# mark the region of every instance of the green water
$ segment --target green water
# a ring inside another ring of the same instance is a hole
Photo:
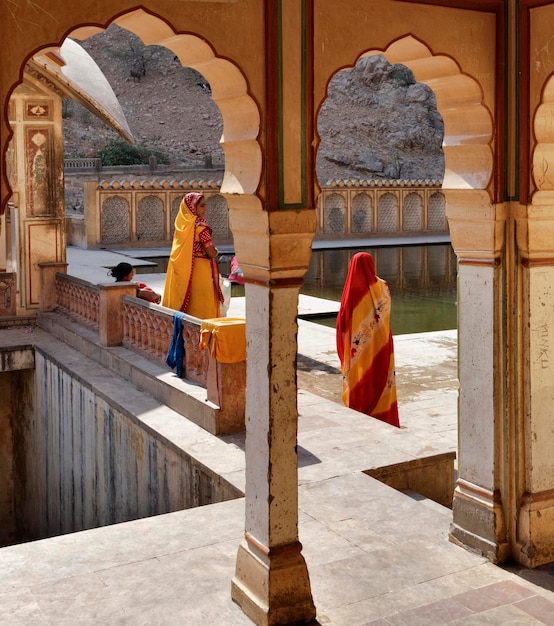
[[[363,250],[372,254],[375,260],[378,275],[389,283],[392,298],[391,327],[394,335],[455,329],[457,325],[457,267],[454,253],[450,245],[431,245],[427,246],[415,246],[364,248],[314,251],[300,293],[335,301],[340,301],[350,259],[355,253]],[[309,320],[335,327],[335,315]]]
[[[457,325],[457,313],[456,294],[444,294],[440,296],[430,296],[415,298],[398,296],[393,299],[391,314],[391,328],[394,335],[408,334],[455,329]],[[310,321],[334,328],[336,324],[336,315],[309,317]]]
[[[302,294],[340,302],[350,259],[355,253],[364,250],[374,255],[378,275],[389,283],[392,298],[391,327],[394,335],[455,329],[457,325],[457,269],[455,255],[450,245],[435,244],[427,246],[413,246],[319,250],[314,251],[301,288]],[[327,316],[309,317],[311,321],[334,327],[336,316],[332,314]],[[166,272],[167,258],[147,259],[157,262],[159,266],[142,271]],[[230,255],[220,265],[220,272],[226,276],[229,272]],[[244,286],[232,285],[232,295],[237,297],[244,296]]]

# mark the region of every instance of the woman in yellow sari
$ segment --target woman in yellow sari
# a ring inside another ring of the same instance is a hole
[[[354,409],[398,427],[399,423],[395,377],[393,340],[390,324],[391,299],[388,284],[376,275],[374,260],[370,253],[362,252],[354,255],[351,259],[336,324],[336,335],[337,349],[343,376],[343,400],[345,405]]]
[[[213,244],[211,227],[204,218],[207,209],[204,195],[200,193],[187,193],[181,202],[179,212],[175,221],[175,232],[167,270],[162,305],[180,311],[201,319],[220,317],[220,304],[224,300],[219,285],[219,271],[216,259],[218,251]]]

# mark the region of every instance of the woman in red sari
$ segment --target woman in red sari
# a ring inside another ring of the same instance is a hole
[[[361,252],[354,255],[351,259],[337,319],[336,330],[337,351],[340,360],[343,377],[343,401],[346,406],[386,422],[399,428],[394,363],[394,353],[392,333],[390,329],[391,298],[388,284],[376,275],[374,259],[369,253]]]

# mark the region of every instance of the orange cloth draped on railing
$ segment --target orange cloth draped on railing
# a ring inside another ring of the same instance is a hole
[[[216,318],[203,320],[201,324],[200,335],[200,347],[203,349],[209,349],[211,356],[221,363],[234,363],[246,360],[246,349],[245,318],[232,317],[230,318]]]
[[[392,333],[390,329],[391,298],[387,283],[376,276],[373,258],[369,253],[357,253],[351,260],[346,280],[336,325],[337,352],[340,360],[343,377],[343,400],[345,405],[395,426],[399,426],[394,364],[394,353]]]

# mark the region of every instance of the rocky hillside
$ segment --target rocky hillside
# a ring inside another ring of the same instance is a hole
[[[441,147],[443,132],[442,120],[436,109],[434,94],[426,86],[416,83],[411,72],[405,66],[389,64],[382,56],[361,58],[354,69],[340,72],[330,81],[328,97],[321,110],[318,122],[321,144],[317,157],[317,171],[320,181],[349,178],[362,179],[389,178],[412,179],[441,179],[445,168]],[[204,77],[191,68],[183,68],[170,50],[156,46],[145,47],[136,36],[112,24],[109,29],[81,43],[102,69],[119,99],[131,130],[137,141],[166,154],[174,166],[202,166],[208,156],[215,163],[224,163],[224,155],[219,143],[223,127],[221,116]],[[64,139],[66,156],[91,156],[117,135],[85,109],[71,100],[64,103]]]

